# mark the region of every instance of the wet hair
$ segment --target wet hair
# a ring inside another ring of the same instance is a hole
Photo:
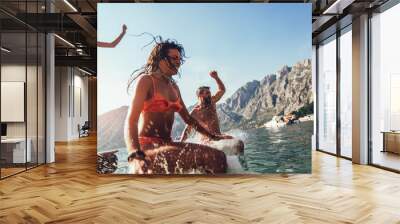
[[[169,39],[163,40],[161,36],[154,36],[150,34],[153,38],[153,41],[143,47],[143,48],[153,43],[156,43],[152,50],[149,56],[145,65],[140,68],[136,70],[131,74],[128,82],[127,91],[128,92],[133,81],[143,74],[148,74],[157,71],[159,68],[159,64],[161,60],[166,59],[170,67],[171,66],[175,66],[171,62],[169,56],[168,58],[168,53],[170,49],[174,49],[178,50],[181,56],[180,64],[184,64],[184,57],[186,59],[184,47],[175,40]],[[149,33],[144,33],[140,35],[148,34]],[[171,81],[175,82],[173,79]]]
[[[205,90],[210,90],[210,87],[208,86],[202,86],[198,88],[196,92],[196,95],[199,96],[202,91]]]

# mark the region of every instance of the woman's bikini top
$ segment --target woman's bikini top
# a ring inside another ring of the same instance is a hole
[[[168,111],[179,112],[182,108],[183,107],[180,103],[180,101],[179,96],[174,87],[173,89],[177,98],[177,100],[173,102],[174,101],[169,101],[157,91],[156,86],[156,84],[154,80],[154,77],[150,75],[153,85],[153,95],[151,99],[145,101],[144,103],[143,110],[141,111],[148,112],[170,112]]]

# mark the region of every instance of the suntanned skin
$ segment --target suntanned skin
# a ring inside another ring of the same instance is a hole
[[[216,103],[221,99],[225,92],[225,87],[223,83],[219,77],[217,71],[210,71],[210,77],[214,79],[218,86],[218,90],[215,95],[211,96],[211,92],[205,89],[199,94],[198,99],[198,103],[196,107],[191,111],[190,115],[193,117],[204,127],[211,133],[221,135],[218,116],[217,117]],[[187,125],[184,130],[180,140],[185,141],[192,129],[191,125]],[[202,135],[203,140],[213,140],[206,136]],[[210,103],[207,103],[207,98],[211,98]],[[225,138],[232,138],[232,137],[225,135]]]
[[[122,31],[121,33],[114,41],[110,42],[102,42],[98,41],[97,44],[98,47],[109,48],[113,48],[117,45],[118,45],[121,40],[126,33],[127,27],[125,24],[122,27]]]
[[[171,82],[169,78],[176,74],[180,65],[180,52],[176,49],[169,49],[168,56],[171,60],[171,63],[164,59],[159,62],[159,71],[149,74],[142,75],[137,81],[134,90],[132,101],[127,115],[124,134],[126,146],[129,153],[141,151],[145,153],[145,159],[140,159],[129,157],[128,160],[137,170],[139,174],[148,173],[155,173],[159,174],[168,173],[175,173],[179,170],[202,169],[210,173],[219,173],[226,172],[226,158],[224,153],[210,147],[196,144],[176,142],[169,142],[161,147],[155,148],[153,144],[143,145],[139,145],[139,136],[152,137],[156,137],[170,141],[171,132],[174,119],[174,112],[142,112],[144,102],[151,99],[154,92],[152,78],[154,78],[157,92],[169,101],[174,101],[179,100],[183,107],[178,113],[186,123],[193,127],[199,132],[215,140],[223,139],[223,136],[213,134],[209,132],[198,123],[188,112],[181,96],[178,86]],[[161,165],[161,159],[163,164],[168,163],[167,167]]]
[[[215,95],[211,96],[211,92],[206,88],[202,89],[198,94],[198,103],[196,107],[192,110],[190,114],[204,127],[213,134],[220,135],[224,136],[224,139],[233,139],[233,137],[228,135],[222,135],[220,129],[219,125],[219,121],[216,108],[216,103],[221,99],[225,92],[225,87],[223,83],[218,76],[217,71],[210,71],[210,77],[214,79],[218,86],[218,90]],[[233,154],[238,154],[243,153],[244,149],[244,144],[242,140],[236,139],[235,144],[231,148]],[[185,142],[193,128],[187,124],[181,136],[181,142]],[[207,136],[202,134],[202,142],[207,144],[214,139],[212,139]]]

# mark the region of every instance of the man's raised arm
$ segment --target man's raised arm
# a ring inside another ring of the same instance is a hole
[[[219,77],[218,78],[218,73],[215,71],[211,71],[210,74],[211,77],[216,81],[218,86],[218,90],[214,96],[212,96],[212,100],[215,104],[216,103],[221,99],[225,92],[225,87],[223,83]]]

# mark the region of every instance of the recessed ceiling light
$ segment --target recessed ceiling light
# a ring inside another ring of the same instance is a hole
[[[73,11],[78,12],[78,10],[69,2],[67,1],[69,0],[64,0],[64,1]]]
[[[324,11],[322,14],[326,15],[329,14],[342,14],[344,9],[353,3],[356,0],[337,0],[325,10]]]
[[[79,70],[84,73],[90,76],[92,76],[92,74],[87,71],[82,69],[78,67],[78,71]]]
[[[3,51],[7,53],[10,53],[12,51],[4,47],[1,47],[1,51]]]
[[[75,48],[75,45],[74,45],[70,42],[60,36],[56,34],[54,34],[55,36],[56,37],[68,45],[74,48]]]

